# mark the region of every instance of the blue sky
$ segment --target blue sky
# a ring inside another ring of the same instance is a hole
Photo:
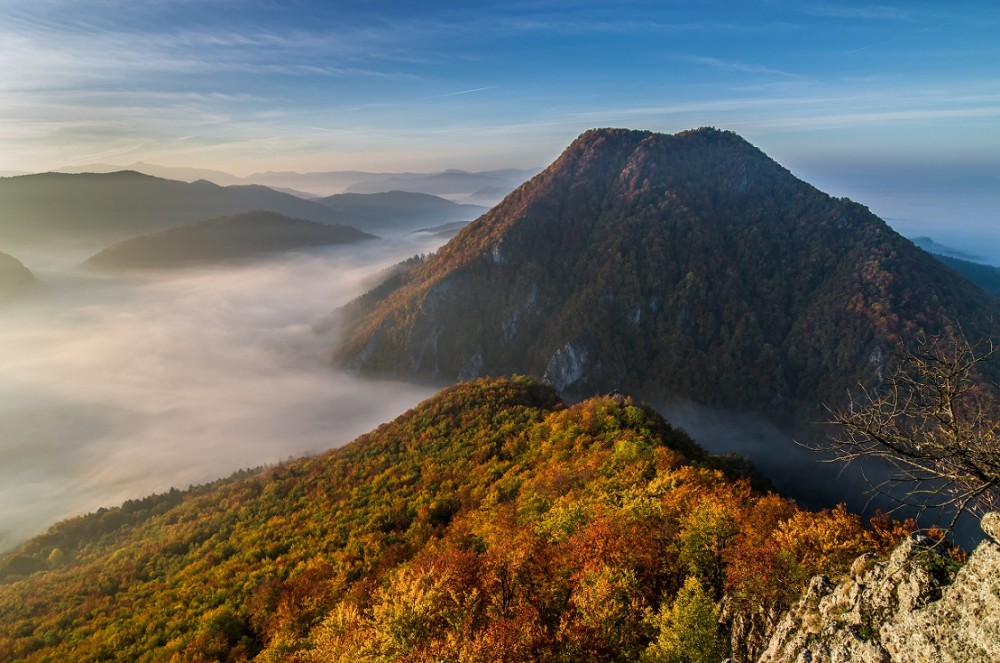
[[[926,2],[884,3],[760,0],[736,2],[601,2],[549,0],[495,2],[325,2],[140,0],[0,0],[0,170],[38,170],[92,162],[127,164],[135,161],[222,169],[240,175],[266,170],[411,169],[527,167],[547,164],[577,135],[590,127],[621,126],[671,132],[706,125],[735,130],[793,169],[903,163],[998,167],[1000,158],[1000,10],[991,2]]]

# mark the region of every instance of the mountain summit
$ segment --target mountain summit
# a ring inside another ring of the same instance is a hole
[[[584,393],[620,389],[652,397],[682,397],[714,405],[787,413],[842,398],[847,388],[879,376],[892,346],[920,332],[936,333],[955,320],[974,339],[986,334],[999,302],[922,252],[860,204],[830,196],[802,181],[735,133],[705,128],[671,135],[605,128],[584,133],[551,165],[457,235],[433,256],[346,307],[347,337],[338,354],[340,361],[370,372],[451,379],[490,374],[525,373],[545,377],[559,389]]]

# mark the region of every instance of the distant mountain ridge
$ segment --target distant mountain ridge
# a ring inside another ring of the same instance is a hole
[[[859,382],[876,380],[895,344],[920,332],[935,333],[954,320],[972,337],[988,336],[1000,307],[997,300],[951,272],[857,203],[829,196],[800,180],[735,133],[705,128],[672,135],[607,128],[584,133],[554,163],[464,230],[424,263],[389,287],[362,298],[345,309],[346,340],[337,352],[339,361],[372,373],[453,379],[515,373],[543,376],[560,389],[586,394],[617,389],[647,397],[684,398],[711,405],[780,413],[815,411],[821,402],[837,402]]]
[[[468,220],[478,215],[480,208],[466,208],[442,199],[428,200],[418,194],[405,194],[402,199],[394,199],[395,211],[380,197],[355,196],[350,208],[306,200],[259,185],[221,186],[202,180],[191,183],[163,179],[131,171],[121,171],[107,174],[69,174],[49,173],[0,179],[0,237],[38,239],[57,235],[61,237],[87,237],[115,240],[202,220],[257,210],[268,210],[288,217],[335,225],[354,225],[343,216],[370,224],[390,221],[382,215],[391,214],[408,218],[418,227],[464,218]]]
[[[370,232],[381,232],[394,230],[413,231],[425,227],[430,220],[437,225],[456,222],[467,222],[481,215],[487,208],[476,205],[455,203],[430,194],[398,191],[366,194],[352,193],[335,194],[315,201],[330,208],[342,222]]]
[[[162,179],[132,171],[122,171],[108,174],[61,174],[51,173],[0,179],[0,234],[30,238],[46,237],[55,233],[71,237],[110,236],[119,238],[225,215],[261,209],[269,210],[288,216],[321,223],[337,223],[336,213],[322,205],[256,185],[224,187],[202,180],[190,183]]]
[[[234,261],[296,248],[351,243],[377,238],[350,226],[334,226],[286,217],[276,213],[258,210],[171,228],[155,233],[121,241],[99,252],[86,261],[89,266],[105,268],[160,268]]]
[[[529,177],[537,173],[536,169],[512,169],[474,173],[453,169],[439,173],[403,175],[386,178],[365,179],[346,188],[345,193],[374,193],[397,190],[426,193],[456,199],[460,198],[472,202],[479,202],[501,198]]]
[[[126,166],[96,163],[57,168],[53,172],[78,174],[85,173],[107,173],[131,170],[152,176],[189,182],[203,179],[223,186],[257,184],[292,193],[301,197],[321,197],[343,192],[362,193],[382,193],[395,190],[446,196],[460,202],[491,205],[538,172],[537,168],[520,169],[512,168],[474,172],[455,169],[429,173],[415,172],[377,172],[346,170],[309,172],[279,171],[258,172],[243,178],[223,171],[201,168],[160,166],[139,161]],[[20,176],[26,173],[12,173]]]
[[[912,237],[914,244],[931,254],[951,269],[965,277],[978,286],[995,295],[1000,295],[1000,268],[985,263],[982,258],[938,243],[929,237]]]
[[[253,183],[242,178],[223,171],[204,168],[180,167],[163,166],[139,161],[125,166],[97,163],[57,168],[53,172],[72,174],[95,173],[95,174],[128,171],[133,171],[159,178],[191,182],[199,180],[206,180],[222,186],[240,185]]]
[[[259,173],[246,177],[247,180],[272,186],[285,187],[320,193],[334,191],[340,193],[383,193],[396,190],[436,195],[460,202],[491,206],[530,177],[537,173],[539,169],[508,169],[472,172],[456,169],[451,169],[435,173],[369,173],[361,171],[338,171],[307,173]]]
[[[969,262],[978,263],[982,264],[986,262],[983,258],[939,243],[927,236],[911,237],[914,244],[931,254],[949,257]]]

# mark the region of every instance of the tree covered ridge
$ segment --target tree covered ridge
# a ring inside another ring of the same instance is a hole
[[[998,302],[949,270],[893,231],[862,205],[827,195],[800,180],[736,134],[708,128],[670,135],[602,128],[584,133],[548,168],[473,223],[432,256],[386,287],[345,309],[349,339],[337,352],[341,360],[366,371],[447,378],[520,373],[549,375],[561,350],[584,363],[579,375],[554,376],[556,385],[586,394],[618,389],[646,396],[681,396],[709,404],[785,413],[837,401],[855,384],[875,380],[891,347],[916,333],[936,334],[955,320],[973,337],[987,336]]]
[[[751,660],[775,620],[814,572],[838,573],[862,552],[887,550],[906,529],[884,520],[869,528],[842,509],[811,513],[774,494],[759,491],[645,406],[618,396],[603,396],[566,406],[547,385],[519,378],[460,383],[339,450],[184,492],[177,491],[64,523],[5,559],[6,575],[0,590],[0,656],[3,660],[306,661],[675,660],[678,651],[730,652],[737,660]]]

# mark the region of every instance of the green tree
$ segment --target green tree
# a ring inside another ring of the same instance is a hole
[[[718,663],[724,659],[728,652],[727,644],[719,632],[719,607],[697,577],[692,575],[687,577],[683,586],[670,608],[664,603],[659,612],[651,620],[658,633],[656,638],[643,654],[644,663]]]

